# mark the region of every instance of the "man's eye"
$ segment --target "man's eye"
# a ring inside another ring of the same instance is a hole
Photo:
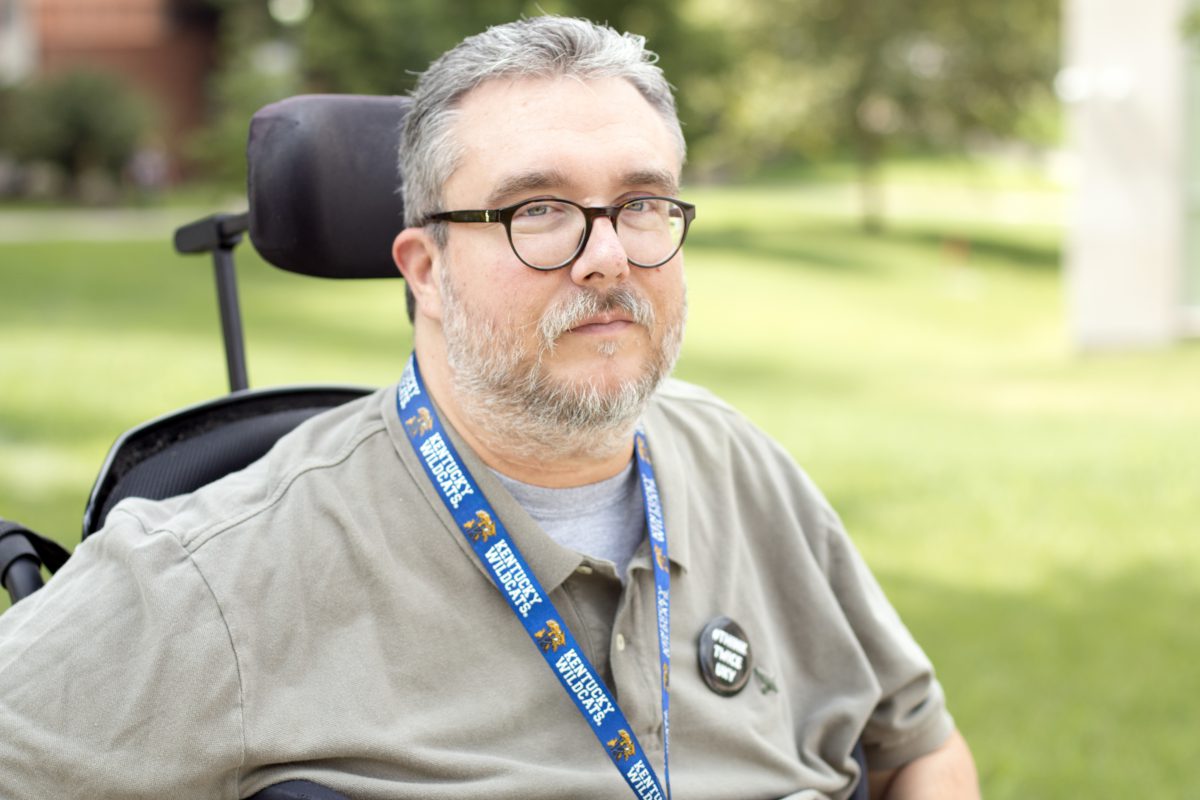
[[[524,206],[519,210],[518,215],[524,217],[536,217],[545,216],[553,210],[552,204],[542,204],[532,204]]]
[[[628,202],[623,205],[622,209],[633,212],[638,213],[650,210],[649,205],[651,204],[646,200],[642,199]]]

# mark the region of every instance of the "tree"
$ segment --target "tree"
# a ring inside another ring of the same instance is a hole
[[[968,0],[911,0],[902,4],[865,0],[742,0],[728,15],[738,51],[745,54],[730,80],[744,89],[728,95],[735,104],[717,141],[740,140],[752,143],[760,156],[819,155],[848,152],[858,164],[863,191],[863,225],[873,231],[882,225],[883,210],[878,187],[879,168],[891,146],[958,149],[973,135],[985,134],[996,138],[1027,134],[1030,118],[1054,106],[1052,83],[1058,64],[1059,40],[1058,4],[1047,0],[1008,0],[1002,3],[981,3]]]
[[[679,103],[684,124],[698,119],[701,113],[690,104],[686,86],[701,78],[721,73],[730,61],[719,26],[702,24],[681,10],[686,4],[673,2],[648,3],[643,0],[609,0],[603,3],[578,0],[467,0],[454,4],[452,11],[441,0],[410,0],[402,4],[376,0],[345,0],[316,6],[300,37],[306,79],[310,85],[334,91],[373,93],[402,93],[412,88],[418,75],[432,60],[464,38],[491,26],[545,13],[585,17],[645,36],[649,47],[658,53],[669,78],[680,88]]]
[[[208,83],[209,122],[189,142],[189,155],[203,168],[206,181],[240,187],[246,184],[245,152],[250,118],[260,107],[303,91],[296,48],[285,30],[271,19],[264,4],[238,2],[234,0],[215,0],[214,5],[220,9],[219,48],[220,66]]]

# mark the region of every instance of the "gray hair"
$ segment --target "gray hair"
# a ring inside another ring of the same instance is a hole
[[[489,28],[482,33],[469,37],[434,61],[418,80],[401,134],[399,164],[403,182],[405,224],[410,227],[421,226],[430,214],[441,210],[443,186],[457,168],[462,151],[452,132],[462,96],[489,80],[504,77],[573,77],[582,79],[621,78],[629,81],[662,117],[677,141],[681,162],[687,152],[671,89],[657,63],[658,55],[646,49],[644,36],[626,33],[582,19],[540,16]],[[440,247],[445,245],[444,224],[436,227],[433,235]]]

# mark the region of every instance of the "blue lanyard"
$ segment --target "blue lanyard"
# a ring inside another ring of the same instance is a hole
[[[420,461],[458,527],[479,558],[548,665],[591,728],[598,741],[638,798],[645,800],[664,800],[669,797],[669,692],[670,636],[669,561],[662,509],[644,435],[640,430],[635,435],[636,454],[653,557],[660,656],[663,727],[665,794],[628,721],[545,592],[499,518],[460,459],[427,394],[414,353],[410,358],[398,388],[397,409],[401,422]]]

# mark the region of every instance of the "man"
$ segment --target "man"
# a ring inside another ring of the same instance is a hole
[[[695,210],[675,197],[685,148],[668,87],[640,38],[577,20],[542,17],[495,28],[469,39],[434,63],[416,90],[402,145],[407,224],[392,248],[414,304],[415,354],[398,385],[304,424],[258,463],[184,498],[122,504],[51,583],[0,621],[0,796],[243,797],[286,778],[307,777],[355,798],[571,797],[796,798],[848,796],[860,777],[851,751],[862,740],[873,797],[976,798],[971,755],[951,723],[929,664],[896,617],[820,495],[782,450],[703,390],[664,380],[678,353],[686,312],[681,247]]]

